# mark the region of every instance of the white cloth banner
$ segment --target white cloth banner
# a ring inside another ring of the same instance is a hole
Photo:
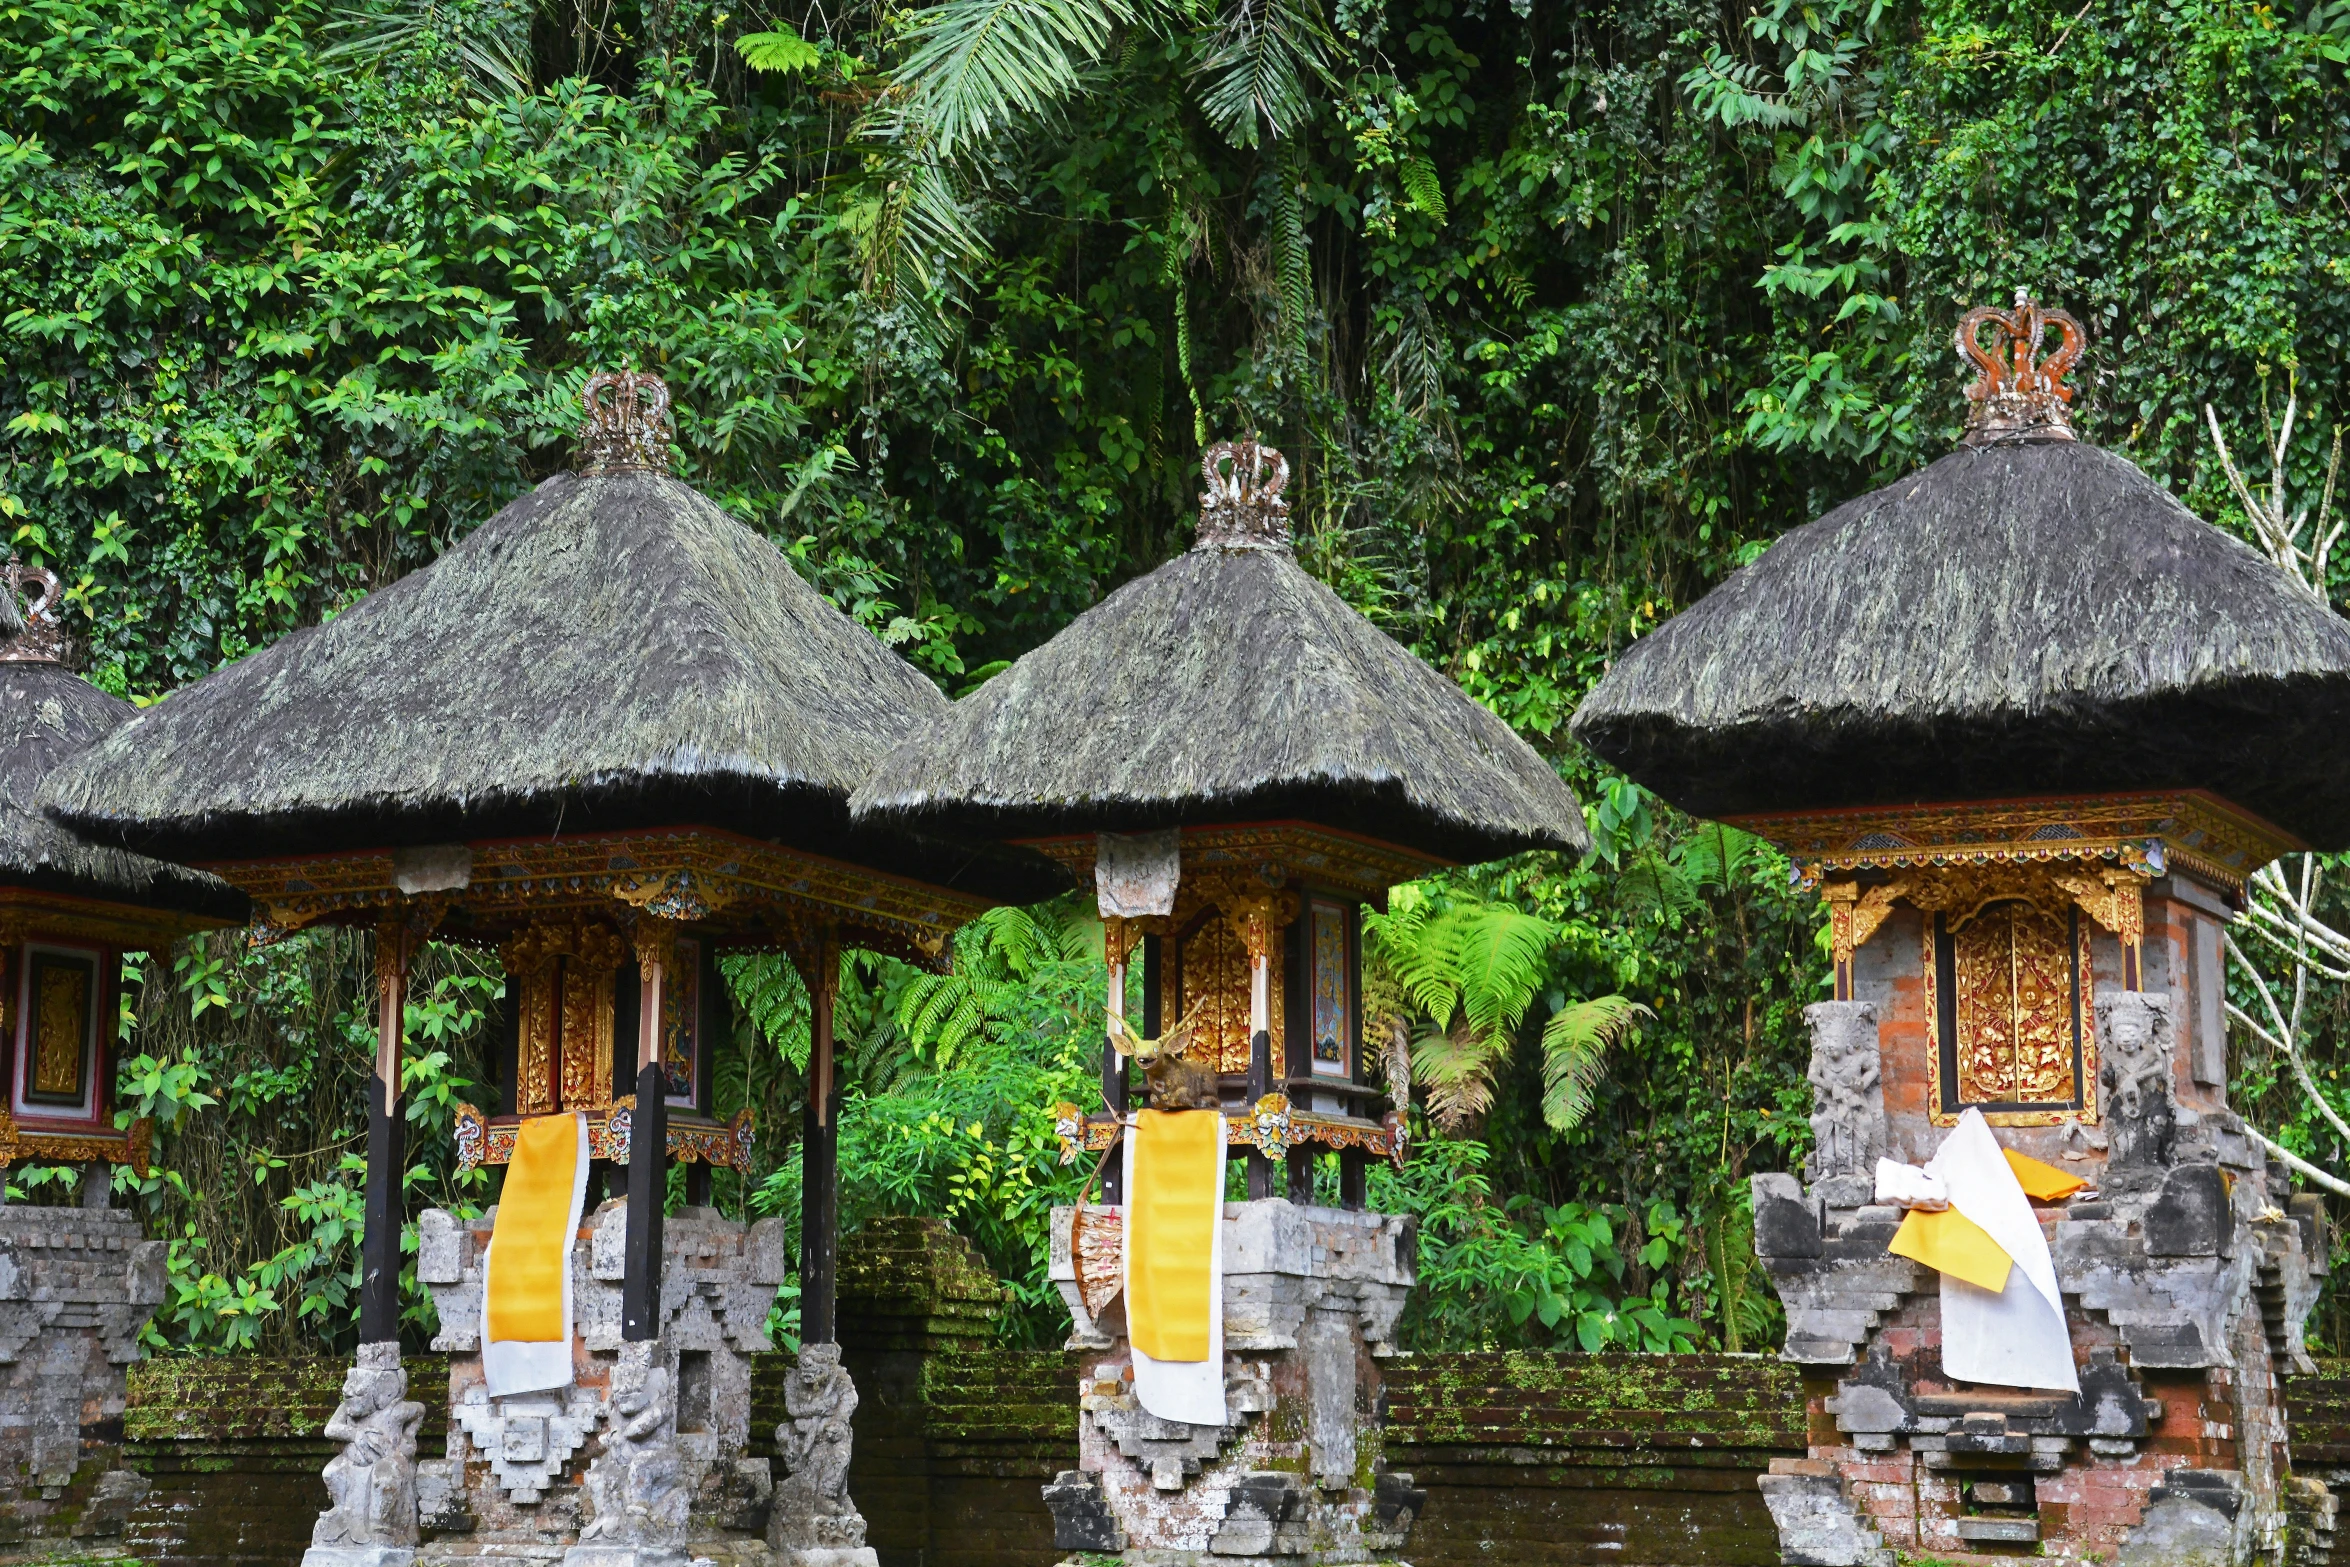
[[[2014,1263],[2003,1291],[1995,1293],[1947,1275],[1941,1276],[1942,1360],[1945,1374],[1960,1381],[2073,1392],[2080,1391],[2061,1296],[2046,1241],[2028,1199],[1980,1111],[1968,1109],[1922,1172],[1945,1186],[1950,1205],[1991,1236]]]
[[[1222,1249],[1224,1222],[1220,1207],[1210,1254],[1210,1272],[1207,1358],[1198,1362],[1158,1361],[1136,1347],[1131,1348],[1136,1398],[1146,1412],[1164,1419],[1221,1427],[1227,1420],[1224,1377],[1223,1278]],[[1123,1140],[1124,1192],[1135,1191],[1133,1158],[1136,1139],[1130,1136]],[[1224,1191],[1225,1142],[1222,1136],[1215,1138],[1216,1192]],[[1132,1245],[1123,1247],[1122,1270],[1131,1263]],[[1125,1299],[1134,1298],[1129,1286]]]

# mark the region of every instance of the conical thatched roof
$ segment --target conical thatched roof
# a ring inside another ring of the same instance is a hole
[[[0,650],[0,884],[234,922],[247,917],[244,896],[212,876],[83,839],[36,809],[32,803],[44,779],[58,766],[103,739],[137,712],[131,704],[100,691],[52,660],[39,622],[29,627],[17,612],[18,574],[43,575],[12,566],[0,569],[0,634],[8,640]],[[56,596],[53,577],[45,600]]]
[[[858,819],[934,825],[941,830],[1004,838],[1281,818],[1310,820],[1449,859],[1474,863],[1531,847],[1580,850],[1586,842],[1580,809],[1554,769],[1507,726],[1303,571],[1290,552],[1275,479],[1259,495],[1210,468],[1211,499],[1195,549],[1120,589],[893,751],[853,799]],[[1278,464],[1279,454],[1243,445],[1240,454]]]
[[[2244,543],[2203,522],[2128,460],[2066,438],[1971,445],[1790,533],[1702,600],[1627,649],[1578,711],[1571,729],[1590,748],[1678,806],[1701,816],[2144,789],[2206,788],[2320,847],[2350,846],[2350,626]]]
[[[372,594],[329,623],[299,632],[165,699],[52,781],[43,803],[83,828],[189,861],[660,825],[720,826],[966,890],[1036,895],[1059,879],[1047,866],[849,829],[846,796],[888,748],[948,703],[932,684],[805,584],[774,546],[665,473],[623,469],[556,476],[503,510],[432,564]]]

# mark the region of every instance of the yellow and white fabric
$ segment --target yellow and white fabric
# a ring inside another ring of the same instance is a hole
[[[493,1397],[567,1387],[572,1381],[572,1255],[583,1207],[589,1161],[586,1117],[577,1113],[536,1118],[521,1125],[493,1223],[491,1243],[484,1262],[482,1345],[487,1392]]]
[[[1879,1198],[1911,1209],[1888,1249],[1935,1268],[1941,1276],[1943,1372],[1965,1382],[2078,1392],[2078,1381],[2060,1294],[2047,1244],[2027,1197],[2026,1179],[2043,1201],[2070,1194],[2086,1184],[2045,1164],[2002,1150],[1979,1111],[1969,1109],[1923,1169],[1881,1159],[1878,1170]]]
[[[1221,1252],[1225,1146],[1224,1117],[1214,1110],[1164,1112],[1141,1110],[1125,1147],[1126,1234],[1124,1291],[1137,1399],[1146,1411],[1164,1419],[1219,1426],[1225,1422]]]

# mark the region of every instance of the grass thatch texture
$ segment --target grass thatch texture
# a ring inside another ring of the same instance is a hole
[[[2129,461],[2082,443],[2044,443],[1961,450],[1790,533],[1693,607],[1627,649],[1577,712],[1572,732],[1599,754],[1680,807],[1705,817],[1772,810],[2158,788],[2205,787],[2323,847],[2350,845],[2350,626],[2245,544],[2203,522]]]
[[[807,586],[776,548],[678,480],[644,473],[553,477],[428,566],[376,592],[333,621],[295,634],[164,700],[54,780],[45,802],[87,829],[191,859],[700,820],[869,860],[846,830],[845,796],[918,719],[949,707],[932,683]]]
[[[1481,861],[1530,847],[1581,850],[1586,842],[1580,809],[1555,770],[1518,735],[1305,572],[1285,550],[1198,548],[1113,594],[891,753],[851,802],[857,817],[1008,837],[1282,817],[1306,818],[1460,861]]]
[[[248,907],[242,895],[213,877],[84,839],[51,819],[32,804],[43,780],[58,766],[103,739],[136,713],[132,705],[98,690],[57,664],[0,662],[0,879],[41,890],[241,921]]]

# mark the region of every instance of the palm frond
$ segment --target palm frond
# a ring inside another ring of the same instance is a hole
[[[1211,123],[1234,147],[1255,148],[1264,136],[1280,141],[1303,126],[1312,110],[1308,79],[1327,80],[1330,74],[1330,33],[1313,0],[1234,0],[1219,21],[1199,69],[1207,82],[1199,103]]]
[[[1761,853],[1761,841],[1752,834],[1718,823],[1703,823],[1680,847],[1676,856],[1682,871],[1695,887],[1727,890],[1743,877],[1751,874]]]
[[[482,7],[469,12],[443,4],[443,0],[364,0],[335,10],[324,30],[332,41],[319,57],[332,67],[370,72],[414,54],[439,38],[453,44],[471,79],[488,93],[505,98],[531,93],[530,10],[520,5]]]
[[[1137,19],[1133,0],[940,0],[910,16],[906,30],[914,46],[896,75],[897,86],[940,157],[950,157],[1022,121],[1041,115],[1077,89],[1082,70],[1100,56],[1116,29]]]
[[[1591,1107],[1593,1094],[1603,1074],[1606,1055],[1641,1020],[1652,1016],[1650,1009],[1621,995],[1609,995],[1564,1006],[1546,1024],[1543,1032],[1544,1120],[1553,1127],[1565,1131],[1579,1124]]]

